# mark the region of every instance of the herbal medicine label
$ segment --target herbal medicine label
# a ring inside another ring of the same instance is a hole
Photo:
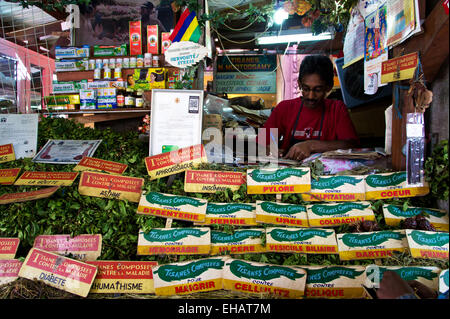
[[[96,171],[109,173],[115,175],[122,175],[125,171],[127,169],[128,165],[116,162],[110,161],[89,157],[83,157],[81,161],[74,167],[73,171]]]
[[[256,201],[256,222],[260,223],[291,226],[292,227],[309,227],[309,225],[306,206],[302,205],[291,204],[283,203],[278,203],[266,201]]]
[[[211,231],[211,255],[215,255],[225,253],[236,254],[260,253],[265,252],[265,247],[262,240],[265,233],[265,229],[251,228],[246,229],[237,229],[231,234],[220,231]]]
[[[367,175],[365,178],[366,200],[371,200],[395,198],[402,198],[419,196],[423,196],[429,193],[429,186],[427,182],[425,182],[423,187],[411,187],[407,185],[407,178],[406,171],[400,171],[402,172],[386,173]]]
[[[445,232],[438,232],[415,230],[407,229],[406,232],[407,239],[410,251],[413,258],[422,258],[439,259],[443,259],[448,260],[449,256],[449,233]]]
[[[21,170],[21,168],[12,168],[10,169],[0,169],[0,185],[12,185],[18,176]]]
[[[240,172],[215,171],[213,170],[186,170],[185,175],[184,188],[185,192],[208,193],[215,193],[219,191],[224,191],[229,188],[233,191],[238,191],[241,185],[245,184],[245,178],[244,173]]]
[[[77,177],[79,173],[77,172],[44,172],[26,171],[17,179],[14,185],[22,185],[45,186],[71,186]]]
[[[12,144],[3,144],[5,145],[0,145],[0,163],[8,162],[10,161],[14,161],[15,159],[15,154],[14,149]]]
[[[302,199],[305,201],[329,201],[333,202],[348,201],[358,201],[365,200],[365,176],[341,176],[320,176],[318,180],[311,178],[311,192],[302,194]]]
[[[10,259],[6,260],[0,260],[0,286],[3,285],[7,284],[16,280],[18,277],[19,272],[22,266],[22,262],[19,260],[13,259]]]
[[[335,227],[344,224],[349,224],[367,220],[372,221],[376,220],[370,202],[344,202],[342,203],[328,203],[307,205],[307,211],[309,226],[312,227]]]
[[[257,225],[256,218],[256,204],[252,203],[212,203],[208,202],[206,212],[205,220],[202,224],[201,222],[195,223],[197,225],[224,225],[247,226],[253,226]]]
[[[10,259],[14,259],[20,242],[20,238],[0,238],[0,260]]]
[[[287,168],[272,168],[250,169],[247,170],[247,194],[271,194],[294,193],[303,193],[311,191],[311,185],[310,168],[293,168],[289,167]]]
[[[70,235],[40,235],[35,238],[33,247],[62,255],[66,255],[71,254],[73,257],[83,261],[91,261],[95,260],[100,256],[102,247],[102,234],[82,234],[71,238]]]

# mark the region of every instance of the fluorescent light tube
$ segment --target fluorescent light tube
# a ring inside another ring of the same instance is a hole
[[[266,44],[289,43],[294,43],[312,41],[319,41],[332,39],[333,35],[329,32],[325,32],[317,35],[313,35],[312,33],[292,34],[276,36],[269,36],[261,37],[257,39],[257,44]]]

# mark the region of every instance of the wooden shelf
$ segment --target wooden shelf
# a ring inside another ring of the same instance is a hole
[[[114,109],[103,109],[81,110],[41,110],[40,113],[47,114],[65,114],[74,115],[81,114],[79,115],[86,114],[95,114],[116,113],[114,114],[121,113],[141,113],[146,112],[144,113],[150,112],[150,108],[118,108]]]

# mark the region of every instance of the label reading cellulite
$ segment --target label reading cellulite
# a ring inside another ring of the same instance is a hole
[[[14,161],[15,159],[15,154],[14,149],[12,144],[7,144],[3,145],[0,145],[0,163],[8,162],[10,161]]]
[[[197,225],[225,225],[248,226],[252,226],[257,225],[256,220],[256,205],[252,203],[212,203],[208,202],[207,206],[205,219],[204,223],[194,223]]]
[[[187,170],[185,173],[185,177],[184,188],[185,192],[208,193],[214,193],[220,191],[224,191],[228,188],[234,191],[238,191],[241,185],[245,184],[245,180],[244,173],[240,172],[228,172],[224,171],[204,170]]]
[[[409,187],[407,184],[407,180],[406,171],[401,172],[387,173],[368,175],[365,178],[366,196],[366,200],[372,200],[394,198],[401,198],[419,196],[425,195],[429,193],[429,187],[427,183],[422,187]]]
[[[77,172],[40,172],[26,171],[17,179],[14,185],[25,185],[48,186],[71,186],[76,178],[77,178],[78,174]]]
[[[117,175],[122,175],[125,171],[127,169],[128,165],[120,163],[89,157],[83,157],[81,161],[72,169],[75,171],[97,171],[104,172]]]
[[[364,180],[365,176],[320,176],[318,180],[311,178],[311,192],[302,194],[302,199],[306,201],[357,201],[365,199],[365,184]]]
[[[18,260],[14,259],[10,259],[6,260],[0,260],[0,286],[3,285],[7,284],[14,281],[18,278],[19,271],[22,266],[22,262]]]
[[[309,192],[311,189],[311,183],[310,170],[308,167],[296,168],[286,167],[288,168],[271,168],[251,169],[247,170],[247,194],[269,194],[292,193],[300,193]]]
[[[371,202],[347,202],[345,203],[333,203],[308,205],[307,208],[308,221],[310,227],[332,227],[347,224],[355,223],[359,221],[371,220],[371,221],[375,220],[375,216],[371,207]]]
[[[297,227],[307,227],[309,226],[308,222],[306,206],[302,205],[291,204],[283,203],[279,203],[264,201],[256,201],[256,222],[261,223],[281,225],[285,225]]]
[[[410,251],[413,258],[447,259],[448,261],[449,255],[449,233],[445,232],[435,232],[429,231],[413,230],[407,229],[406,232],[407,239]]]
[[[0,260],[9,259],[11,259],[15,258],[15,255],[17,251],[20,242],[20,238],[0,238]]]
[[[95,260],[100,256],[102,247],[102,234],[97,234],[93,235],[87,234],[83,234],[71,238],[70,235],[40,235],[35,238],[33,247],[62,255],[70,255],[74,258],[84,261],[91,261]]]
[[[231,234],[225,232],[217,231],[211,231],[211,255],[221,254],[225,253],[236,254],[259,253],[264,252],[265,248],[262,241],[262,238],[265,233],[264,229],[242,229],[236,230]]]
[[[21,170],[21,168],[12,168],[8,169],[0,169],[0,185],[12,185],[16,179],[19,174]]]
[[[55,193],[59,188],[59,186],[56,186],[52,187],[46,187],[35,191],[16,193],[3,194],[0,198],[0,204],[5,204],[21,202],[30,201],[49,197]]]

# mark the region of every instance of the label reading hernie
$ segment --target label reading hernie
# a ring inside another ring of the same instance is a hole
[[[205,220],[203,223],[194,223],[197,225],[225,225],[248,226],[252,226],[257,225],[256,220],[256,205],[253,203],[214,203],[208,202],[207,205]]]

